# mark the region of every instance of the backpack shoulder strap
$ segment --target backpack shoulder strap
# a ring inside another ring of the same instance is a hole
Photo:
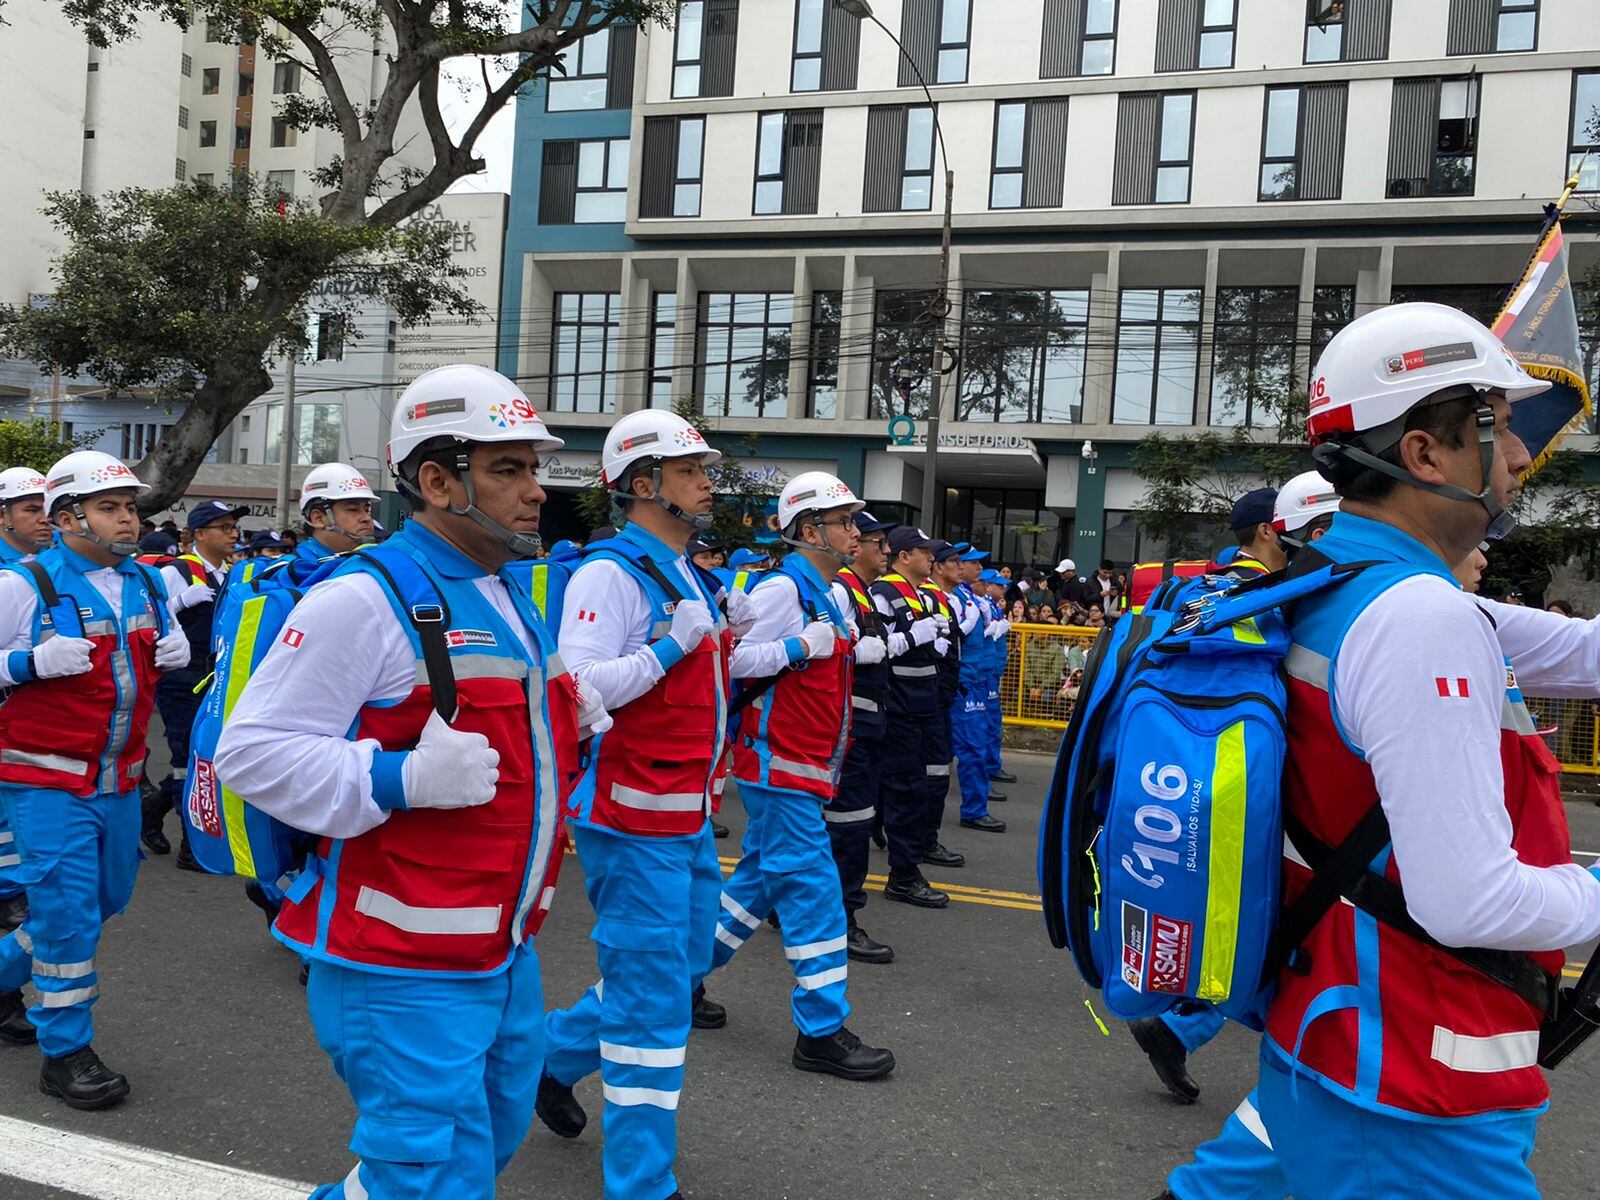
[[[449,621],[449,611],[441,591],[432,582],[419,563],[414,570],[401,568],[409,586],[403,586],[382,560],[386,555],[370,552],[361,554],[359,561],[374,571],[386,585],[418,635],[435,710],[448,723],[455,719],[458,709],[456,677],[450,659],[445,629]],[[426,591],[419,583],[430,585]]]
[[[57,632],[69,636],[83,636],[83,620],[76,601],[70,595],[63,598],[46,569],[34,558],[12,564],[13,569],[27,573],[32,580],[38,594],[41,608],[51,614]],[[67,632],[73,628],[77,629],[75,635]]]
[[[17,567],[31,575],[42,604],[45,609],[54,609],[60,605],[60,597],[48,572],[35,559],[31,558],[18,563]]]
[[[169,632],[171,615],[165,586],[157,574],[144,565],[135,561],[133,565],[141,576],[142,580],[154,603],[158,638],[163,637]]]

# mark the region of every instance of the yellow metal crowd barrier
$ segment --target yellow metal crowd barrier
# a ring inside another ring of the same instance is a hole
[[[1098,630],[1085,627],[1016,623],[1009,634],[1007,666],[1000,685],[1003,720],[1007,725],[1064,730],[1071,714],[1082,669]],[[1600,777],[1600,701],[1529,697],[1526,702],[1540,731],[1565,772]]]

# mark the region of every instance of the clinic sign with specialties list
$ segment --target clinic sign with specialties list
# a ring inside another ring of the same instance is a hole
[[[436,319],[396,331],[395,370],[397,392],[426,371],[446,364],[469,363],[493,367],[497,364],[498,322],[507,197],[500,193],[447,194],[424,208],[408,222],[452,226],[450,275],[481,308],[470,317],[441,312]]]

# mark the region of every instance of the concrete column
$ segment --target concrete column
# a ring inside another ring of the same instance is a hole
[[[1394,243],[1386,243],[1377,249],[1376,260],[1370,267],[1365,265],[1358,271],[1355,310],[1355,315],[1359,316],[1388,303],[1391,297],[1394,260]]]
[[[618,392],[617,412],[624,413],[636,411],[646,406],[648,395],[650,338],[653,314],[653,297],[649,280],[640,276],[632,256],[624,256],[621,261],[620,302],[622,311],[619,325],[620,351],[617,360],[620,376]]]
[[[1215,333],[1216,296],[1219,276],[1220,248],[1214,245],[1207,249],[1200,331],[1200,352],[1197,376],[1197,393],[1195,399],[1196,424],[1204,427],[1210,423],[1211,391],[1214,356],[1207,350],[1214,345]]]
[[[1105,273],[1092,275],[1085,361],[1085,386],[1083,402],[1082,423],[1086,425],[1110,425],[1112,417],[1112,385],[1115,366],[1115,352],[1120,296],[1120,248],[1108,249]]]
[[[697,394],[698,385],[694,370],[698,300],[698,291],[691,262],[688,257],[680,257],[678,265],[676,300],[677,312],[675,331],[675,368],[673,374],[673,401]]]
[[[795,259],[793,294],[794,304],[788,379],[788,400],[787,413],[790,418],[809,416],[807,394],[810,360],[812,302],[813,288],[807,255],[798,254]]]
[[[872,367],[871,358],[874,306],[874,278],[858,271],[858,258],[854,253],[846,255],[843,288],[843,303],[841,319],[841,346],[839,386],[839,415],[846,420],[863,420],[868,418]]]
[[[532,254],[524,254],[520,310],[525,315],[521,328],[520,345],[515,348],[516,378],[529,395],[548,398],[550,376],[553,366],[555,350],[553,333],[554,313],[554,291],[543,273],[536,265]]]
[[[1303,259],[1298,301],[1293,368],[1293,382],[1302,388],[1309,382],[1313,366],[1311,342],[1314,321],[1317,259],[1317,245],[1311,242],[1302,248]]]

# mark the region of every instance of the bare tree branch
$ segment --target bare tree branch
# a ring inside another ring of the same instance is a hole
[[[279,17],[280,22],[306,47],[316,65],[318,81],[326,94],[338,121],[347,154],[352,146],[360,142],[362,135],[359,115],[351,101],[332,55],[324,42],[311,30],[310,26],[293,17]]]

